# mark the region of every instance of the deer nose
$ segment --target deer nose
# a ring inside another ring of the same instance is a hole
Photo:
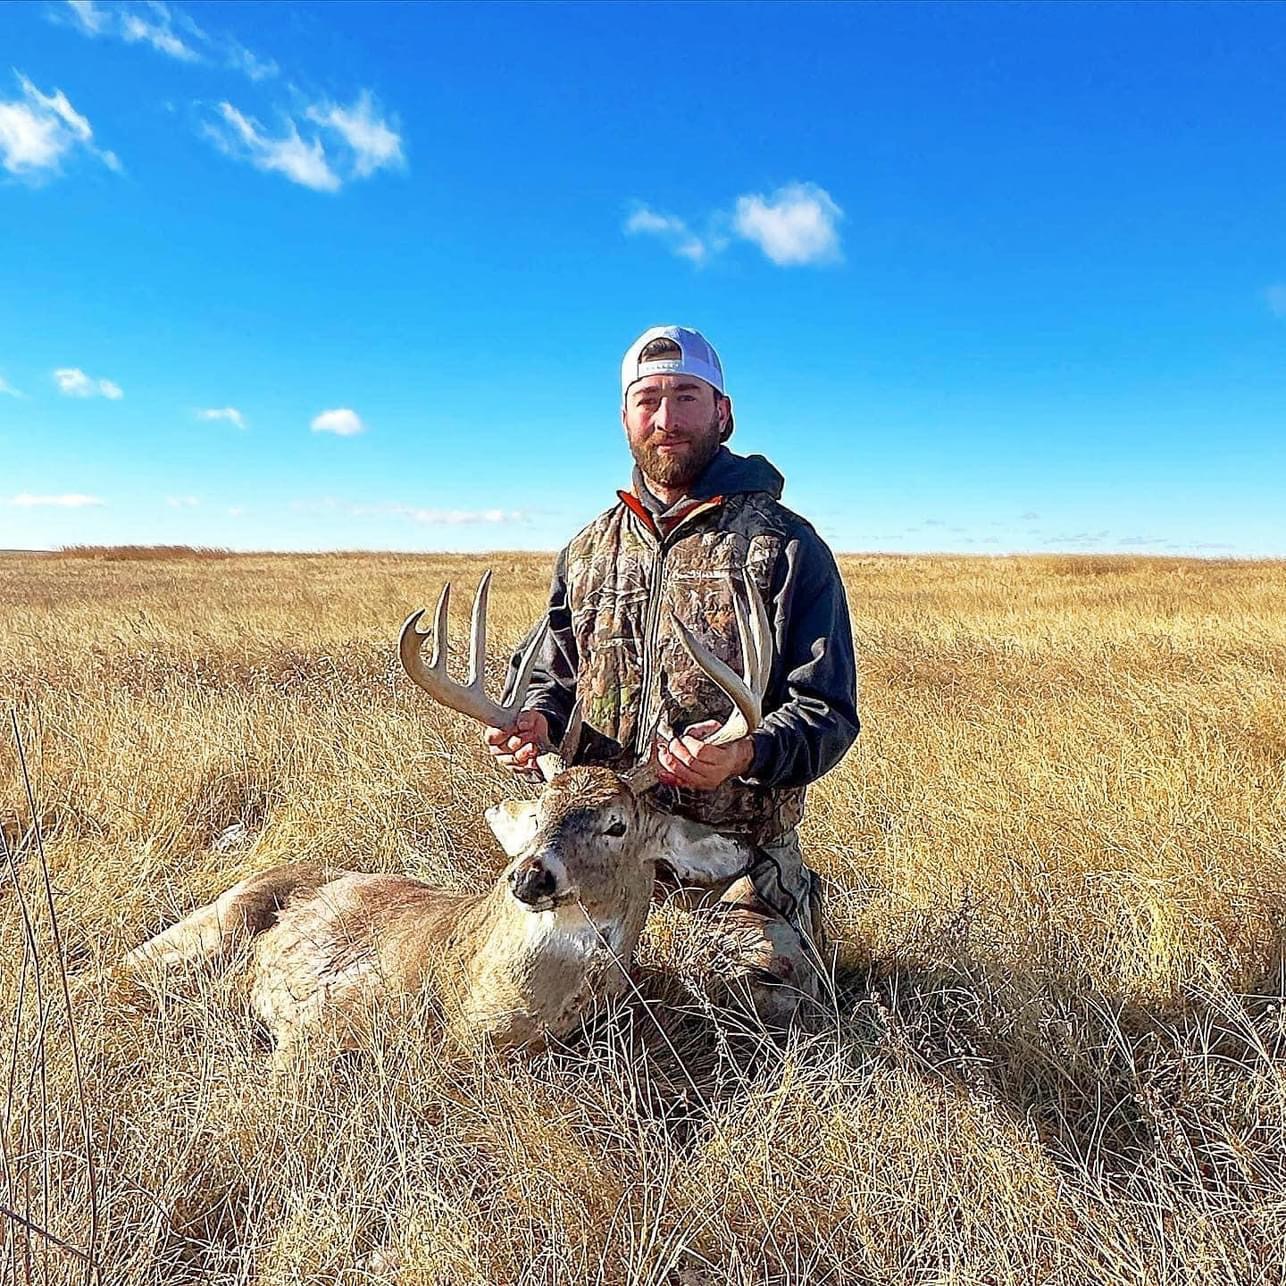
[[[553,896],[556,888],[556,878],[552,871],[538,861],[524,862],[510,874],[510,886],[515,897],[529,905],[534,905]]]

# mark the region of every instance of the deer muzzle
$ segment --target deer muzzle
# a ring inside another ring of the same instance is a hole
[[[517,900],[534,909],[546,909],[575,896],[575,891],[570,888],[566,872],[561,863],[551,855],[540,854],[527,857],[518,863],[509,874],[510,891]]]

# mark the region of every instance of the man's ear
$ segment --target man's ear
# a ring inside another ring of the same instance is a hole
[[[725,395],[718,395],[717,407],[723,412],[721,429],[720,442],[725,444],[732,435],[734,428],[732,400]]]
[[[526,848],[536,833],[538,800],[506,800],[485,810],[485,819],[504,852],[511,858],[516,857]]]
[[[642,850],[645,861],[663,861],[682,882],[698,886],[713,885],[742,875],[751,864],[755,850],[744,837],[723,834],[689,819],[669,814],[657,813],[650,841]]]

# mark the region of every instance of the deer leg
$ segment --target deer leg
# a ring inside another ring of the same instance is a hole
[[[280,866],[249,877],[232,886],[212,902],[201,907],[127,954],[120,964],[125,972],[148,968],[160,969],[216,963],[231,955],[273,924],[290,897],[303,890],[314,890],[331,877],[317,864],[303,863]]]
[[[821,920],[818,880],[803,864],[796,833],[792,831],[760,849],[748,873],[704,894],[693,909],[702,925],[705,948],[701,970],[722,998],[755,1015],[768,1031],[782,1032],[796,1022],[819,1019],[832,984]]]

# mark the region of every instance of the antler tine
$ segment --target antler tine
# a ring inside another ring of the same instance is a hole
[[[426,665],[421,652],[424,641],[429,635],[418,628],[424,609],[412,614],[403,625],[399,640],[399,656],[409,677],[440,703],[488,726],[509,727],[522,707],[538,651],[548,628],[547,621],[532,636],[522,654],[513,690],[505,704],[496,704],[484,692],[486,627],[485,622],[490,574],[489,570],[483,578],[474,602],[471,638],[471,662],[468,682],[462,685],[449,678],[447,670],[447,625],[451,584],[444,585],[436,608],[431,659]]]
[[[467,683],[481,687],[481,677],[485,672],[486,616],[492,570],[488,569],[483,575],[476,592],[472,611],[470,637],[470,658]]]
[[[645,743],[648,747],[648,756],[621,776],[624,782],[635,795],[640,795],[655,786],[659,780],[660,769],[657,743],[663,719],[663,713],[659,712],[650,729]]]
[[[747,596],[750,601],[749,611],[738,596],[734,596],[734,608],[745,665],[744,677],[706,649],[676,616],[671,617],[675,629],[698,665],[733,703],[734,709],[725,724],[705,740],[710,744],[722,745],[746,736],[762,722],[762,704],[771,668],[771,634],[766,608],[754,582],[747,579]]]
[[[743,630],[742,637],[749,640],[753,658],[753,669],[747,659],[747,679],[753,690],[759,694],[761,699],[766,693],[771,674],[773,648],[771,622],[766,604],[753,580],[747,579],[747,595],[751,611],[748,631]]]

